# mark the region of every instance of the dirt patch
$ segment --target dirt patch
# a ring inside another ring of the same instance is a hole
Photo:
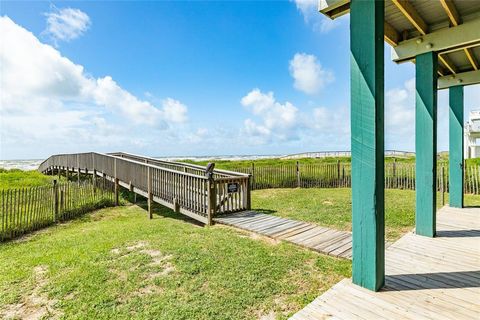
[[[175,267],[169,262],[166,262],[166,263],[164,266],[162,271],[149,273],[147,276],[147,279],[153,279],[165,276],[175,271]]]
[[[322,204],[330,206],[333,206],[334,204],[332,201],[328,200],[324,200],[322,203]]]
[[[7,305],[0,310],[0,316],[4,319],[22,319],[35,320],[44,318],[57,319],[61,317],[62,313],[54,308],[58,300],[51,299],[43,292],[43,288],[47,285],[48,281],[46,275],[49,269],[45,266],[38,266],[33,269],[34,277],[34,286],[28,295],[22,296],[22,297],[19,303]]]
[[[148,286],[141,288],[134,293],[137,296],[144,296],[154,294],[158,294],[163,292],[162,288],[152,285],[148,285]]]
[[[149,243],[145,241],[141,241],[122,248],[115,248],[110,251],[116,257],[111,261],[115,264],[109,270],[115,275],[117,280],[126,281],[130,272],[140,271],[143,273],[138,284],[139,287],[133,291],[127,292],[118,298],[119,303],[124,303],[128,301],[132,298],[155,294],[159,294],[163,292],[163,288],[155,284],[155,279],[169,275],[175,271],[175,267],[171,262],[172,256],[163,254],[161,251],[150,247]],[[125,270],[121,268],[121,264],[114,263],[119,260],[130,256],[133,254],[140,254],[148,256],[151,260],[147,264],[140,262],[136,265]]]
[[[270,245],[277,245],[281,243],[281,241],[276,239],[275,239],[252,232],[252,233],[249,234],[250,239],[259,240]]]
[[[152,262],[148,264],[150,265],[148,266],[156,266],[169,264],[171,263],[167,261],[173,257],[170,255],[163,255],[160,251],[156,250],[151,250],[145,249],[140,251],[141,253],[149,255],[152,259]]]
[[[276,319],[276,315],[275,312],[271,311],[268,314],[262,315],[257,319],[262,320],[274,320]]]
[[[147,246],[148,244],[149,243],[144,241],[140,241],[135,244],[130,246],[125,247],[127,248],[125,249],[130,252],[131,251],[135,251],[135,250],[143,248]]]

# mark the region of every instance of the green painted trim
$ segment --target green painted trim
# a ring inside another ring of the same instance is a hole
[[[384,284],[385,279],[384,212],[384,46],[383,42],[384,22],[384,1],[364,0],[352,0],[351,5],[350,24],[351,46],[351,138],[352,160],[352,219],[353,247],[352,280],[356,284],[377,292]]]
[[[432,237],[436,235],[436,181],[437,127],[437,79],[438,57],[436,53],[432,52],[427,52],[416,57],[416,121],[415,125],[416,129],[415,136],[416,160],[416,234]]]
[[[464,145],[464,129],[463,125],[464,121],[464,91],[463,86],[449,87],[449,186],[450,190],[449,203],[451,207],[462,208],[464,199],[463,189],[464,177],[463,167],[464,159],[463,153]]]

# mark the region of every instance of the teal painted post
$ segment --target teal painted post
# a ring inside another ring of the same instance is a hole
[[[449,188],[450,191],[449,204],[452,207],[462,208],[464,199],[463,190],[464,177],[463,168],[463,164],[464,160],[463,155],[464,142],[463,138],[464,130],[463,124],[464,114],[464,93],[463,86],[455,86],[449,88]]]
[[[377,292],[384,284],[385,279],[384,238],[384,42],[384,1],[366,0],[352,0],[350,18],[351,52],[351,139],[352,161],[352,234],[353,240],[352,277],[353,283]]]
[[[437,133],[436,129],[437,123],[437,78],[438,58],[436,52],[429,52],[416,56],[416,130],[415,134],[416,162],[416,233],[423,236],[434,237],[436,232],[436,181]]]

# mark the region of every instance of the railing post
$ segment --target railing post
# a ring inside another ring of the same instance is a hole
[[[66,170],[66,174],[65,172],[67,182],[69,178],[69,168],[67,165]]]
[[[59,165],[57,170],[58,176],[58,181],[60,181],[61,175],[61,168]]]
[[[252,179],[251,180],[251,189],[254,190],[255,188],[255,165],[252,161],[252,168],[251,175]]]
[[[57,180],[53,180],[53,184],[54,202],[54,212],[53,221],[55,222],[57,221],[58,211],[59,207],[58,209],[58,189]]]
[[[152,211],[152,185],[151,168],[149,167],[147,167],[147,185],[148,191],[147,189],[148,195],[147,199],[148,203],[148,208],[149,218],[151,219],[153,218]]]
[[[114,191],[115,195],[114,204],[116,206],[118,206],[119,202],[119,181],[117,177],[117,162],[115,158],[114,161]]]
[[[296,173],[297,187],[300,188],[301,184],[300,178],[300,174],[299,161],[296,161]]]
[[[247,191],[246,198],[246,208],[247,210],[251,210],[251,188],[250,181],[252,176],[250,175],[249,174],[247,184],[247,188],[246,193]]]
[[[216,212],[216,184],[214,179],[213,178],[209,178],[207,183],[207,187],[208,191],[207,190],[208,201],[207,216],[208,218],[207,225],[212,225],[213,217],[215,216]]]
[[[93,175],[92,180],[93,188],[94,196],[96,193],[97,186],[96,183],[97,172],[95,168],[93,171]]]
[[[104,194],[106,190],[106,175],[103,171],[102,173],[102,194]],[[110,189],[109,191],[111,191]]]

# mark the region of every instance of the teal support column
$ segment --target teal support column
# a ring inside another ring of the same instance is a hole
[[[432,237],[435,236],[436,228],[436,168],[437,146],[437,78],[438,58],[436,52],[429,52],[416,56],[416,87],[415,138],[416,160],[416,234]]]
[[[464,159],[463,154],[464,150],[464,129],[463,125],[464,121],[464,101],[463,86],[455,86],[449,88],[449,205],[452,207],[462,208],[464,199],[463,191],[464,175],[463,167]]]
[[[352,161],[352,236],[353,240],[352,271],[352,281],[356,284],[374,291],[379,290],[384,284],[385,279],[384,236],[384,116],[384,1],[366,0],[352,0],[350,8],[351,60],[351,139]]]

